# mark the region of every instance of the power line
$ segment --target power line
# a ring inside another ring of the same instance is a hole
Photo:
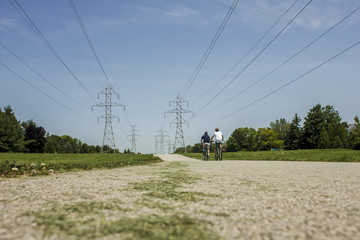
[[[30,27],[35,33],[42,41],[55,56],[63,65],[78,83],[81,87],[96,104],[97,102],[95,99],[86,88],[85,86],[76,76],[71,70],[65,63],[60,56],[51,45],[44,36],[24,10],[19,3],[15,0],[13,1],[18,5],[19,9],[10,1],[12,0],[8,0],[10,3],[19,14],[27,23]],[[22,13],[18,10],[21,9]]]
[[[74,4],[72,0],[69,0],[69,2],[71,6],[79,24],[86,39],[97,61],[108,83],[110,84],[110,82],[101,63],[93,45],[88,35],[83,23],[77,10],[75,5]]]
[[[44,95],[52,100],[63,107],[79,116],[88,120],[92,122],[93,121],[85,116],[84,116],[73,110],[67,106],[60,102],[55,99],[48,94],[43,91],[30,82],[25,79],[18,74],[14,71],[2,63],[0,61],[0,65],[1,65],[9,71],[28,84],[35,89],[40,92]]]
[[[351,16],[360,9],[360,6],[359,6],[349,14],[326,31],[308,44],[295,54],[289,58],[277,67],[267,74],[246,88],[242,91],[236,94],[232,97],[220,104],[208,111],[209,112],[210,112],[218,108],[234,99],[242,94],[246,91],[260,82],[276,71],[289,62],[294,58],[316,42],[344,21]]]
[[[290,21],[272,40],[253,58],[235,77],[224,87],[207,103],[198,111],[194,114],[196,115],[200,112],[206,107],[216,98],[231,84],[250,66],[267,48],[271,45],[286,28],[301,14],[312,1],[313,0],[311,0],[290,20]]]
[[[88,110],[89,110],[89,108],[85,106],[76,100],[66,93],[60,89],[50,81],[46,78],[43,76],[28,64],[22,59],[18,56],[12,51],[10,49],[0,42],[0,45],[4,48],[15,57],[20,61],[32,71],[42,79],[47,82],[53,87],[64,95],[68,98],[70,99],[84,108]]]
[[[72,8],[77,20],[88,43],[92,52],[94,55],[102,71],[102,72],[106,79],[108,84],[111,85],[110,82],[110,81],[105,71],[98,55],[87,32],[85,27],[78,12],[73,0],[69,0],[69,2]],[[129,125],[131,125],[126,111],[124,111],[125,117]],[[86,11],[87,17],[88,15]],[[101,46],[100,49],[101,51]],[[95,36],[96,38],[96,35]]]
[[[280,21],[291,9],[296,3],[299,0],[295,0],[292,4],[281,16],[277,21],[273,23],[271,27],[267,30],[259,40],[247,51],[233,67],[222,76],[224,77],[222,77],[206,91],[205,91],[203,95],[202,95],[192,103],[192,105],[194,104],[204,97],[210,90],[214,88],[227,77],[229,73],[233,71],[248,55],[268,34]]]
[[[105,56],[104,51],[101,44],[100,43],[99,39],[91,20],[89,16],[87,8],[85,2],[84,4],[84,0],[81,0],[81,3],[84,11],[88,20],[89,24],[91,28],[96,42],[98,46],[98,50],[100,50],[100,57],[102,54],[103,62],[106,63],[104,64],[109,66],[108,61],[107,63],[106,54]],[[110,70],[112,70],[108,68],[110,67],[107,68]]]
[[[216,43],[227,23],[237,5],[239,1],[240,0],[234,0],[234,1],[227,13],[216,33],[207,49],[205,53],[198,64],[190,78],[182,91],[183,92],[182,97],[184,97],[196,78],[206,61],[209,55],[214,47]]]
[[[298,77],[292,80],[278,88],[260,98],[241,108],[222,117],[211,122],[207,123],[208,124],[219,121],[247,108],[268,97],[284,88],[298,80],[302,78],[321,67],[329,62],[343,54],[356,46],[360,44],[360,41],[357,42],[339,53],[320,64],[313,68],[302,74]],[[206,125],[207,124],[202,124],[202,126]]]
[[[93,70],[93,68],[91,68],[89,64],[81,53],[81,52],[78,47],[77,47],[75,43],[70,35],[70,34],[66,28],[52,5],[49,0],[46,0],[53,14],[56,18],[62,28],[66,34],[66,35],[70,41],[72,45],[79,55],[83,61],[88,67],[88,68]]]

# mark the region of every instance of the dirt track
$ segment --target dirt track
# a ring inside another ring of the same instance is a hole
[[[360,163],[283,162],[267,161],[238,161],[206,162],[190,159],[177,155],[158,155],[166,162],[147,166],[66,173],[43,177],[8,179],[0,179],[0,239],[68,239],[89,238],[108,239],[139,238],[124,230],[107,233],[102,230],[106,224],[123,219],[143,219],[147,216],[170,217],[175,216],[186,216],[197,221],[213,232],[214,238],[227,239],[360,239]],[[92,236],[90,230],[82,229],[85,224],[90,229],[96,225],[96,232]],[[55,221],[60,221],[57,228],[50,227]],[[71,223],[67,225],[62,223],[63,218]],[[79,224],[73,230],[71,224]],[[81,230],[81,235],[76,235]]]

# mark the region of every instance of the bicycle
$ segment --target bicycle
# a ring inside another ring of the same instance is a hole
[[[209,145],[204,144],[203,151],[203,159],[204,161],[208,161],[209,157],[209,153],[208,149]]]
[[[216,142],[215,143],[215,160],[218,161],[218,160],[222,161],[222,150],[220,146],[220,143]]]

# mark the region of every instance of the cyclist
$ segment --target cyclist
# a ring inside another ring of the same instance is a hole
[[[215,128],[215,132],[214,132],[213,136],[212,136],[210,141],[212,141],[215,136],[215,144],[219,144],[219,148],[221,149],[222,142],[224,141],[224,137],[222,133],[219,129],[220,128]],[[216,151],[215,152],[216,154]]]
[[[210,135],[209,137],[207,130],[201,138],[201,142],[203,146],[204,152],[206,147],[207,155],[208,156],[209,156],[210,150]],[[205,156],[204,157],[205,159]]]

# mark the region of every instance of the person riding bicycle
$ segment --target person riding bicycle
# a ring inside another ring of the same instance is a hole
[[[206,147],[207,151],[208,155],[210,152],[210,135],[209,137],[207,130],[201,138],[201,142],[203,145],[203,147],[204,151]]]
[[[221,131],[219,131],[219,128],[215,128],[215,131],[213,135],[210,140],[211,142],[215,136],[215,144],[219,144],[219,148],[221,149],[221,145],[224,140],[224,137]],[[216,151],[215,152],[216,154]]]

